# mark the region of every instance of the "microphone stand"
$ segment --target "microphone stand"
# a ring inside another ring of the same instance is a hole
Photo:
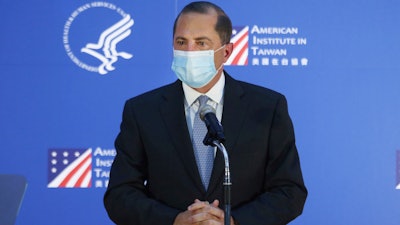
[[[223,153],[225,165],[225,173],[223,185],[224,187],[224,199],[225,207],[224,214],[225,212],[224,221],[224,225],[230,225],[231,211],[231,184],[232,186],[230,175],[229,159],[228,154],[223,144],[221,143],[225,141],[225,135],[224,137],[223,129],[221,124],[216,117],[214,108],[208,105],[207,105],[200,109],[200,117],[205,123],[208,131],[203,141],[203,145],[209,145],[215,147],[215,146]]]
[[[225,163],[225,167],[224,184],[223,182],[224,189],[225,215],[224,220],[225,218],[224,223],[226,225],[230,225],[231,209],[231,187],[232,183],[231,182],[230,173],[229,160],[227,152],[223,144],[218,141],[219,140],[214,140],[213,143],[223,154]]]
[[[225,140],[223,136],[215,134],[214,135],[209,132],[208,132],[204,139],[203,143],[206,145],[210,145],[215,147],[215,146],[223,153],[225,165],[225,170],[223,186],[224,186],[224,201],[225,205],[224,212],[225,216],[224,217],[224,224],[226,225],[230,225],[231,209],[231,186],[232,186],[230,174],[229,158],[226,149],[222,143],[220,142]]]

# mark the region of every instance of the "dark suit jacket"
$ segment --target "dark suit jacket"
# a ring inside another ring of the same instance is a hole
[[[181,82],[177,81],[173,83],[133,98],[127,101],[124,109],[120,132],[115,142],[117,154],[111,170],[109,186],[104,198],[105,207],[111,219],[118,224],[147,225],[172,225],[177,214],[185,210],[196,199],[212,201],[216,199],[221,201],[220,207],[224,207],[223,196],[224,160],[220,151],[217,152],[209,188],[205,192],[197,168],[185,117],[184,106],[184,95]],[[286,100],[283,95],[268,89],[235,80],[226,73],[222,122],[226,139],[225,146],[229,154],[232,185],[231,194],[232,215],[241,225],[278,225],[285,224],[301,214],[307,194],[303,181],[291,120],[288,113]]]

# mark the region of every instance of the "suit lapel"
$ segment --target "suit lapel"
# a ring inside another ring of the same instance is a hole
[[[180,81],[176,81],[176,82],[172,84],[171,88],[164,92],[163,97],[160,106],[161,115],[168,130],[171,140],[174,145],[176,150],[190,177],[199,189],[200,191],[204,191],[203,184],[202,186],[201,179],[197,167],[193,150],[193,148],[188,129],[184,109],[184,95],[181,83]]]
[[[244,99],[244,92],[240,85],[231,77],[225,72],[226,78],[225,86],[224,91],[224,99],[223,114],[221,123],[224,129],[224,133],[226,138],[224,145],[229,155],[234,151],[235,144],[238,139],[240,129],[244,120],[248,103]],[[218,183],[224,175],[224,171],[225,165],[223,155],[218,149],[214,164],[214,166],[211,178],[209,187],[208,192],[212,192],[216,188],[223,184]]]
[[[180,81],[177,81],[172,84],[168,90],[164,92],[160,107],[161,115],[168,130],[171,140],[174,145],[176,150],[190,177],[199,189],[199,191],[204,192],[204,190],[198,170],[188,129],[183,105],[184,99],[184,94]],[[239,135],[239,131],[244,120],[247,107],[247,103],[244,99],[244,92],[240,85],[231,77],[225,72],[226,76],[226,80],[224,94],[224,104],[222,120],[221,122],[223,126],[226,139],[225,145],[228,155],[232,153]],[[213,170],[209,186],[207,193],[211,193],[218,187],[222,185],[219,181],[223,178],[225,165],[223,155],[218,149],[215,157]]]

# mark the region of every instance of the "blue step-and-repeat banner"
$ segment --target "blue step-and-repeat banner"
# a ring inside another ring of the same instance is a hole
[[[172,28],[175,17],[188,0],[155,0],[149,1],[127,0],[92,1],[88,0],[64,1],[40,0],[36,1],[0,0],[0,173],[25,175],[28,185],[15,225],[51,225],[111,225],[103,206],[102,198],[108,183],[110,167],[115,153],[113,142],[119,130],[123,105],[126,99],[175,80],[175,75],[170,69],[172,58]],[[235,78],[268,87],[284,94],[288,100],[290,114],[294,122],[297,142],[305,181],[310,193],[302,215],[290,224],[297,225],[400,225],[400,2],[396,0],[353,0],[302,1],[242,0],[231,1],[215,0],[232,19],[234,30],[232,41],[235,46],[235,53],[224,68]]]

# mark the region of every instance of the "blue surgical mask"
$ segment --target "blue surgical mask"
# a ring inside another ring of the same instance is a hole
[[[204,86],[208,84],[215,76],[220,68],[222,68],[222,64],[218,69],[215,68],[214,57],[214,53],[221,49],[226,45],[224,45],[215,51],[213,50],[192,51],[188,51],[174,50],[173,52],[174,56],[172,64],[172,69],[180,80],[189,86],[195,88],[199,88]]]

